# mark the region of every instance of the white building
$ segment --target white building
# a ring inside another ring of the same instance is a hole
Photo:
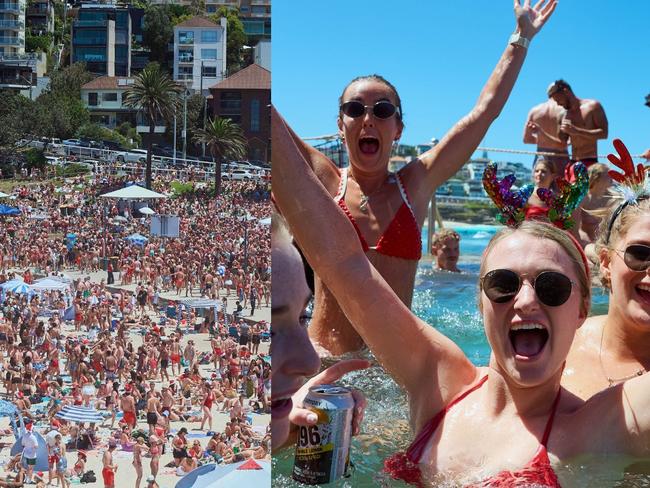
[[[202,90],[207,95],[209,87],[223,80],[226,72],[226,60],[227,22],[225,18],[220,19],[219,25],[204,17],[196,16],[174,27],[174,55],[173,76],[175,80],[185,84],[189,88],[194,91]]]
[[[261,40],[256,44],[254,48],[254,63],[259,65],[268,70],[271,71],[271,42],[267,40]]]

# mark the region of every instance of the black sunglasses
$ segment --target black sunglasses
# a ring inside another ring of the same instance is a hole
[[[555,307],[564,304],[569,298],[571,294],[573,282],[568,277],[561,273],[553,271],[542,271],[533,279],[531,283],[540,302],[545,305]],[[511,270],[505,269],[497,269],[489,272],[481,278],[482,289],[486,296],[492,301],[496,303],[505,303],[513,299],[519,291],[522,285],[522,276]]]
[[[650,246],[639,244],[634,244],[629,246],[624,250],[615,250],[619,252],[624,252],[623,259],[628,268],[631,270],[639,272],[645,272],[650,266]]]
[[[340,106],[340,111],[349,117],[356,118],[363,116],[366,112],[367,109],[371,109],[374,116],[379,119],[387,119],[396,114],[400,115],[400,109],[392,103],[388,101],[379,101],[372,105],[364,105],[362,102],[353,100],[354,101],[347,101]]]

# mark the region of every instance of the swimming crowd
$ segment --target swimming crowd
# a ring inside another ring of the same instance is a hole
[[[101,199],[99,195],[132,183],[131,178],[97,175],[68,180],[58,188],[48,182],[14,188],[12,203],[22,214],[0,220],[0,286],[16,280],[35,286],[41,276],[61,284],[38,292],[4,289],[0,309],[0,346],[5,394],[25,422],[14,429],[22,436],[22,450],[6,466],[1,486],[18,486],[31,482],[44,482],[45,476],[34,474],[38,449],[37,433],[47,438],[49,479],[64,487],[77,480],[92,480],[85,463],[102,453],[103,486],[115,487],[116,450],[130,452],[135,476],[129,476],[129,485],[141,486],[145,456],[149,457],[149,486],[157,486],[161,457],[172,454],[169,465],[179,477],[204,463],[231,463],[249,458],[262,459],[269,456],[270,436],[265,428],[251,425],[251,414],[270,414],[270,323],[252,319],[270,300],[270,232],[262,221],[270,215],[269,185],[246,182],[226,182],[218,201],[199,185],[178,195],[148,204],[158,214],[180,216],[180,238],[153,237],[132,244],[125,238],[134,233],[149,235],[149,220],[127,202]],[[103,414],[100,420],[76,422],[61,416],[70,406],[89,407]],[[156,177],[152,190],[173,195],[171,177]],[[212,301],[203,312],[181,303],[186,297]],[[192,423],[201,435],[187,435]],[[215,419],[226,426],[215,431]],[[102,255],[112,257],[104,266]]]
[[[632,465],[650,457],[650,374],[650,192],[650,179],[643,164],[635,165],[623,142],[616,140],[610,167],[599,167],[588,181],[585,169],[595,165],[596,140],[608,136],[602,106],[577,98],[563,80],[554,81],[546,95],[570,115],[543,129],[557,140],[552,152],[572,144],[573,157],[564,159],[562,171],[547,165],[548,172],[564,176],[564,182],[536,175],[536,187],[585,195],[589,185],[594,194],[571,217],[542,191],[535,193],[547,210],[526,216],[530,195],[500,208],[510,222],[493,237],[481,257],[477,297],[491,351],[488,365],[474,366],[458,345],[409,311],[416,268],[421,249],[420,232],[432,193],[468,159],[507,100],[531,42],[555,10],[556,1],[524,2],[515,1],[516,29],[472,111],[433,148],[394,174],[387,171],[391,148],[403,129],[401,101],[393,85],[378,75],[359,77],[346,86],[339,100],[338,130],[349,154],[350,168],[341,172],[326,157],[300,140],[277,111],[272,114],[274,165],[273,193],[279,214],[274,216],[273,237],[274,280],[282,280],[282,289],[273,289],[274,350],[280,351],[274,371],[272,400],[274,449],[290,440],[291,424],[312,425],[316,420],[300,406],[306,384],[331,381],[368,363],[343,361],[318,375],[319,359],[310,342],[335,355],[368,347],[377,361],[406,392],[414,438],[408,449],[385,460],[385,475],[420,486],[589,486],[579,472],[607,469],[612,481],[625,477]],[[607,315],[589,317],[592,279],[599,280],[610,295]],[[548,150],[539,125],[528,120],[526,140]],[[300,248],[316,275],[314,292],[308,288],[296,246]],[[603,192],[595,184],[605,174],[617,184]],[[305,306],[314,295],[314,315],[308,329]],[[589,220],[589,229],[581,227],[578,212]],[[363,415],[363,401],[357,401],[357,420]],[[299,343],[300,353],[288,346]]]

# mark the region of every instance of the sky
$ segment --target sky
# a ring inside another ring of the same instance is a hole
[[[513,2],[509,0],[468,0],[464,1],[416,0],[329,0],[325,1],[273,0],[272,97],[274,105],[302,138],[335,133],[338,98],[346,84],[356,76],[374,73],[381,74],[395,85],[401,96],[406,127],[400,142],[414,145],[441,138],[455,122],[469,112],[506,46],[515,25]],[[565,79],[578,97],[600,100],[609,121],[609,138],[599,141],[599,155],[613,152],[612,139],[621,137],[634,156],[650,148],[650,109],[643,104],[650,92],[650,0],[562,0],[547,23],[532,41],[524,65],[509,99],[497,120],[493,122],[480,146],[534,151],[534,146],[522,143],[523,128],[529,109],[546,100],[546,89],[551,82],[559,78]],[[532,156],[489,153],[490,158],[531,164]]]

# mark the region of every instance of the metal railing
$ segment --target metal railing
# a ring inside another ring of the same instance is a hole
[[[19,20],[0,20],[0,28],[20,29],[24,28],[24,22]]]
[[[12,37],[0,37],[0,45],[15,45],[22,46],[26,43],[24,38]]]
[[[6,2],[0,2],[0,11],[9,11],[22,13],[25,12],[26,8],[24,4],[20,3]]]

